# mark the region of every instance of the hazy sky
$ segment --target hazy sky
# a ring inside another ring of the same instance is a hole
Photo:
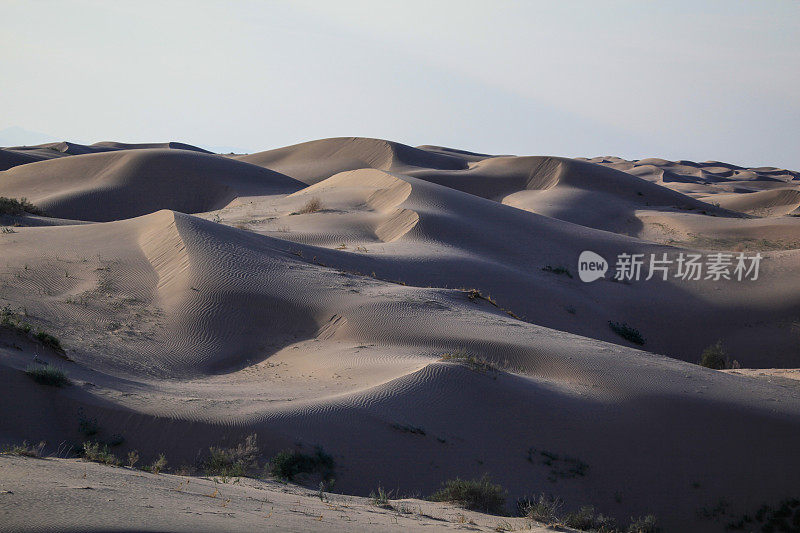
[[[215,2],[30,1],[0,0],[0,95],[3,101],[0,129],[15,126],[78,142],[176,140],[203,145],[257,151],[323,137],[360,136],[386,138],[414,145],[435,144],[493,153],[714,159],[749,165],[772,165],[800,169],[800,1],[642,2],[367,1]]]

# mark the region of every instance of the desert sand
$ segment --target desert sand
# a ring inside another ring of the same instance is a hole
[[[429,496],[447,479],[489,477],[508,491],[508,514],[517,499],[545,493],[560,497],[570,511],[589,505],[625,524],[632,517],[655,514],[663,531],[719,531],[766,506],[799,496],[800,394],[791,370],[799,367],[800,173],[774,168],[747,168],[716,162],[492,155],[364,138],[335,138],[245,155],[218,155],[184,144],[65,143],[0,149],[0,197],[25,198],[46,214],[4,215],[0,301],[10,319],[58,337],[63,353],[12,327],[0,328],[1,444],[46,441],[45,453],[64,456],[87,440],[84,421],[93,420],[100,441],[123,436],[113,452],[122,457],[135,448],[147,464],[163,452],[172,467],[195,465],[210,446],[232,446],[255,433],[264,459],[282,450],[323,448],[337,463],[328,505],[310,489],[251,480],[229,485],[235,517],[201,494],[214,491],[214,480],[191,478],[192,497],[170,491],[188,479],[62,459],[0,458],[1,517],[14,527],[195,530],[201,515],[209,529],[365,530],[453,527],[457,512],[487,529],[506,519],[515,527],[539,527],[529,521],[477,514],[418,500],[407,505],[434,506],[416,515],[376,508],[362,498],[381,485],[401,496]],[[623,253],[761,253],[758,280],[660,280],[584,283],[577,277],[578,255],[588,249],[611,259]],[[700,352],[720,340],[740,368],[720,371],[699,366]],[[35,383],[24,371],[46,363],[67,371],[71,385],[59,388]],[[629,324],[645,337],[636,345],[609,328],[609,321]],[[91,505],[91,523],[73,509]],[[158,510],[140,508],[145,496]],[[96,490],[67,490],[82,484]]]

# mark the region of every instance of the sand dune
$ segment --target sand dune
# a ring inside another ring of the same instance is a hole
[[[0,488],[13,487],[14,491],[4,494],[4,503],[14,505],[15,513],[3,525],[14,530],[26,529],[72,531],[124,530],[151,531],[204,532],[276,529],[294,532],[347,532],[365,528],[375,532],[448,530],[496,531],[499,526],[518,528],[535,533],[542,533],[553,530],[524,519],[498,517],[461,509],[446,503],[437,503],[411,498],[392,499],[393,508],[376,507],[368,498],[326,493],[320,498],[318,492],[273,481],[241,480],[235,484],[225,484],[206,479],[165,474],[157,475],[72,460],[47,460],[0,457],[0,470],[3,474]],[[127,498],[107,497],[121,492]],[[86,513],[87,508],[104,510],[100,512]],[[59,484],[53,488],[52,479],[59,479]],[[50,512],[38,512],[45,505]]]
[[[136,216],[166,208],[192,213],[206,211],[223,207],[239,196],[278,194],[291,192],[300,188],[303,184],[272,171],[220,157],[191,151],[155,149],[136,149],[72,156],[15,167],[0,174],[0,195],[11,197],[26,197],[54,216],[82,220],[105,221]]]
[[[800,203],[800,190],[792,188],[759,191],[746,194],[736,193],[719,194],[707,197],[707,201],[712,202],[731,210],[762,216],[766,215],[777,216],[796,213]]]
[[[493,157],[474,163],[465,171],[412,171],[407,174],[483,197],[491,199],[519,208],[589,227],[622,233],[632,233],[631,220],[635,210],[646,206],[688,210],[704,210],[729,216],[712,206],[624,173],[569,159],[549,157]]]
[[[183,143],[176,142],[156,143],[143,143],[137,144],[113,142],[108,141],[95,143],[91,145],[86,145],[64,141],[30,146],[20,146],[0,148],[0,171],[22,164],[74,155],[82,155],[120,150],[141,149],[151,149],[156,148],[185,150],[206,153],[212,153],[207,150]]]
[[[760,167],[748,168],[717,161],[695,162],[683,160],[679,161],[672,161],[656,158],[651,158],[634,161],[630,161],[615,157],[598,157],[584,160],[626,172],[688,194],[704,195],[720,192],[746,192],[758,191],[775,187],[785,187],[793,181],[800,179],[800,172],[770,167]]]
[[[456,154],[449,154],[412,147],[395,142],[376,139],[347,137],[312,141],[292,146],[237,157],[239,160],[276,170],[306,183],[311,184],[343,171],[364,168],[372,168],[384,170],[397,170],[416,167],[425,167],[439,169],[461,169],[466,167],[464,159]]]
[[[173,466],[195,463],[210,446],[232,445],[255,432],[264,458],[288,447],[306,451],[320,445],[336,459],[335,492],[365,496],[379,485],[407,494],[430,495],[446,478],[489,476],[508,490],[509,501],[543,492],[561,496],[570,511],[589,504],[621,521],[654,512],[666,531],[724,531],[726,524],[795,495],[800,466],[795,457],[800,438],[800,389],[762,376],[754,369],[797,369],[797,272],[800,267],[800,219],[788,216],[800,204],[787,173],[771,169],[747,170],[782,182],[783,190],[731,192],[752,179],[736,168],[726,178],[722,163],[695,164],[642,160],[640,165],[611,158],[590,162],[553,157],[493,156],[433,146],[415,148],[387,141],[351,138],[320,140],[234,159],[182,149],[125,148],[22,164],[0,173],[0,196],[27,197],[55,218],[28,215],[3,219],[23,225],[3,234],[2,304],[11,316],[57,335],[66,348],[64,355],[9,327],[0,328],[0,379],[5,388],[0,443],[46,440],[49,446],[82,442],[80,417],[96,418],[100,439],[123,435],[117,454],[137,449],[147,462],[164,452]],[[588,249],[612,261],[620,253],[692,253],[717,249],[759,251],[763,257],[758,281],[674,279],[584,283],[577,277],[577,257]],[[8,489],[42,502],[47,476],[74,476],[74,462],[30,464],[20,459],[0,459],[0,467],[13,474]],[[91,465],[93,478],[136,495],[167,481],[127,471],[102,471]],[[23,373],[34,358],[64,367],[74,384],[60,389],[37,384]],[[720,339],[745,370],[720,372],[696,365],[703,349]],[[646,339],[642,346],[613,332],[608,321],[629,323]],[[275,489],[237,486],[236,514],[248,525],[247,491]],[[310,524],[291,521],[282,499],[277,512],[286,528],[312,529]],[[636,174],[652,167],[681,176],[680,182]],[[168,496],[160,509],[180,509],[181,501]],[[105,510],[98,527],[114,525],[112,510]],[[476,527],[495,527],[481,514]]]

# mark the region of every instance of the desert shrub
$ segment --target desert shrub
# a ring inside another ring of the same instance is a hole
[[[203,465],[207,474],[228,477],[239,477],[246,476],[251,469],[257,467],[259,449],[256,442],[256,434],[250,434],[243,442],[232,448],[209,447],[209,456]]]
[[[29,202],[24,198],[17,199],[5,197],[0,197],[0,215],[21,215],[25,213],[40,215],[45,214],[42,210]]]
[[[584,506],[577,512],[567,514],[563,520],[563,524],[576,529],[601,533],[609,533],[617,531],[616,521],[611,517],[596,513],[594,507],[590,506]]]
[[[167,461],[164,454],[160,454],[158,458],[148,466],[144,467],[143,470],[150,472],[157,475],[167,467]]]
[[[70,381],[66,373],[59,368],[51,365],[44,365],[34,364],[27,367],[25,373],[35,381],[40,384],[57,387],[62,387],[68,385]]]
[[[0,325],[25,333],[30,332],[30,326],[20,322],[16,315],[17,315],[9,306],[5,306],[0,311]]]
[[[496,307],[499,305],[488,295],[483,295],[480,290],[474,288],[470,289],[464,291],[470,301],[476,302],[478,300],[484,300],[490,303]]]
[[[632,518],[630,523],[627,529],[627,533],[658,533],[662,530],[657,525],[656,517],[653,514],[637,518]]]
[[[313,198],[308,200],[306,204],[297,212],[300,214],[305,214],[314,213],[319,211],[323,209],[323,205],[321,201],[317,198]]]
[[[81,433],[88,437],[96,435],[100,430],[100,428],[96,419],[87,417],[82,407],[78,411],[78,428]]]
[[[730,364],[726,351],[722,345],[722,341],[717,341],[716,343],[704,349],[701,355],[700,361],[700,365],[707,368],[719,370],[727,368],[731,365]]]
[[[622,323],[609,321],[609,325],[612,330],[621,337],[635,344],[641,345],[645,345],[645,340],[637,329],[630,326],[626,323]]]
[[[10,329],[22,335],[30,335],[32,330],[31,325],[22,321],[20,318],[24,313],[15,312],[8,305],[0,310],[0,326]],[[64,353],[64,349],[59,340],[55,337],[39,329],[32,337],[43,345],[52,349],[62,354]]]
[[[555,524],[560,522],[563,503],[559,498],[543,494],[531,499],[526,498],[518,501],[517,504],[518,511],[520,515],[545,524]]]
[[[558,266],[554,267],[550,265],[546,265],[545,267],[542,267],[542,270],[548,272],[559,275],[565,275],[570,278],[573,277],[571,273],[567,268],[562,266]]]
[[[764,504],[751,514],[745,514],[738,519],[727,524],[726,529],[736,531],[789,532],[800,531],[800,498],[787,498],[773,505]]]
[[[279,453],[269,461],[269,470],[272,475],[283,480],[292,481],[296,475],[305,473],[309,474],[318,473],[326,480],[330,479],[333,475],[333,471],[335,464],[333,457],[324,452],[322,448],[317,447],[313,455],[304,454],[296,450],[287,450]]]
[[[371,492],[369,496],[373,505],[384,508],[390,508],[391,506],[389,502],[389,494],[380,486],[378,486],[377,490]]]
[[[98,442],[85,442],[83,445],[83,451],[82,456],[84,459],[89,461],[112,465],[120,465],[121,461],[111,452],[107,446]]]
[[[64,350],[60,342],[60,340],[52,335],[40,330],[39,329],[33,337],[41,343],[41,344],[54,350],[58,352],[63,352]]]
[[[389,424],[392,428],[405,433],[409,433],[424,436],[426,435],[426,431],[422,427],[405,424],[396,423]]]
[[[441,488],[429,498],[433,501],[442,501],[451,502],[467,509],[492,514],[504,514],[505,508],[506,491],[499,485],[493,484],[485,475],[483,478],[474,480],[464,480],[457,478],[446,481]]]
[[[38,458],[42,457],[42,452],[46,444],[43,440],[36,445],[29,445],[26,440],[20,445],[12,445],[4,447],[2,453],[21,456]]]
[[[457,351],[459,352],[444,353],[441,357],[441,361],[456,362],[464,365],[474,371],[498,371],[497,367],[485,360],[473,354]]]
[[[130,450],[127,456],[127,466],[133,468],[139,460],[139,454],[137,450]]]

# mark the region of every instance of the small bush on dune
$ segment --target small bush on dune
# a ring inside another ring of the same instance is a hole
[[[10,329],[22,335],[31,335],[32,327],[31,325],[21,320],[21,318],[25,314],[14,312],[8,305],[0,310],[0,326]],[[55,337],[39,329],[32,337],[43,345],[50,348],[63,355],[65,351],[58,338]]]
[[[538,497],[531,499],[523,499],[517,503],[519,514],[536,521],[546,524],[557,524],[560,520],[563,503],[559,498],[549,496],[541,493]]]
[[[634,328],[625,323],[609,321],[609,327],[617,334],[623,338],[635,344],[641,345],[645,345],[645,340],[637,329]]]
[[[627,533],[659,533],[661,530],[657,523],[655,515],[648,515],[637,519],[632,518],[627,530]]]
[[[440,361],[459,363],[474,371],[482,372],[491,371],[496,371],[499,369],[496,366],[480,357],[473,354],[469,354],[464,352],[452,352],[442,354]]]
[[[41,209],[27,201],[26,197],[18,199],[5,197],[0,197],[0,215],[21,215],[26,213],[38,215],[43,215],[44,213]]]
[[[144,467],[143,470],[157,475],[167,467],[167,461],[164,454],[160,454],[158,458],[152,463],[148,466]]]
[[[305,214],[314,213],[319,211],[323,209],[323,205],[321,201],[317,198],[312,198],[297,212],[300,214]]]
[[[233,448],[209,447],[210,456],[203,465],[207,474],[228,477],[245,477],[250,470],[257,467],[259,449],[256,443],[256,434],[250,434],[244,441]]]
[[[111,452],[107,446],[98,442],[85,442],[83,445],[83,450],[82,457],[86,460],[116,466],[121,464],[121,461]]]
[[[318,447],[313,455],[304,454],[295,450],[287,450],[279,453],[269,461],[269,470],[272,475],[280,479],[291,481],[299,474],[308,473],[306,474],[318,473],[326,480],[332,477],[335,464],[333,458]]]
[[[40,330],[39,329],[34,336],[39,342],[45,346],[50,348],[58,352],[65,352],[60,342],[60,340],[52,335]]]
[[[567,514],[563,520],[563,524],[576,529],[601,533],[608,533],[617,532],[616,520],[610,517],[596,513],[594,507],[590,506],[586,506],[581,508],[578,512]]]
[[[57,387],[62,387],[68,385],[70,381],[66,373],[59,368],[51,365],[41,365],[35,364],[29,366],[25,372],[31,378],[38,383],[45,385]]]
[[[554,267],[550,265],[547,265],[540,270],[544,271],[559,275],[564,275],[570,278],[573,277],[571,273],[568,268],[562,266],[558,266]]]
[[[139,454],[137,450],[133,450],[128,452],[127,459],[127,466],[133,468],[139,460]]]
[[[378,486],[377,490],[370,493],[370,498],[373,504],[373,505],[384,508],[390,508],[391,506],[389,502],[389,494],[380,486]]]
[[[717,341],[716,343],[706,348],[701,354],[700,365],[707,368],[719,370],[729,368],[732,366],[721,341]]]
[[[504,514],[505,508],[506,492],[501,486],[491,483],[488,477],[475,480],[463,480],[459,478],[446,481],[441,489],[433,494],[430,498],[433,501],[451,502],[467,509],[497,515]]]
[[[86,415],[82,407],[78,411],[78,428],[81,433],[88,437],[91,437],[95,435],[100,431],[100,427],[98,423],[96,418],[91,418]]]
[[[517,502],[519,515],[547,525],[558,525],[565,526],[579,530],[600,533],[659,533],[660,529],[657,524],[656,517],[652,515],[636,518],[632,518],[627,528],[618,527],[615,519],[597,512],[593,506],[583,506],[579,511],[562,515],[563,502],[560,498],[542,494],[532,499],[522,499]]]

